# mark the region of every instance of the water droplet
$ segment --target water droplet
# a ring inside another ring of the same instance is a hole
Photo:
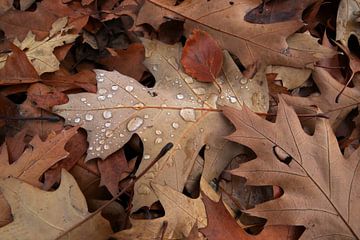
[[[93,120],[93,115],[88,113],[88,114],[85,115],[85,120],[89,121]]]
[[[111,123],[110,122],[106,122],[105,124],[105,128],[106,126],[107,128],[111,126]]]
[[[109,130],[105,132],[105,136],[109,138],[113,136],[113,131]]]
[[[198,95],[202,95],[206,93],[206,92],[204,88],[197,88],[193,89],[194,93]]]
[[[83,102],[87,102],[85,101],[88,99],[84,98],[79,99]]]
[[[176,59],[174,58],[176,57],[170,57],[168,60],[168,61],[170,64],[171,65],[177,70],[179,69],[179,65]]]
[[[119,134],[120,137],[124,137],[124,134],[120,133],[122,134]]]
[[[109,145],[105,144],[104,147],[105,150],[107,150],[111,147]]]
[[[101,95],[106,93],[108,91],[106,89],[102,88],[101,87],[98,91],[98,94],[102,94]]]
[[[98,74],[102,77],[104,77],[104,73],[100,73]]]
[[[97,151],[100,151],[101,149],[101,147],[99,146],[98,147],[97,146],[95,150]]]
[[[171,134],[170,137],[173,138],[174,136],[174,134]]]
[[[158,144],[159,144],[163,141],[161,137],[160,139],[159,137],[155,139],[155,143]]]
[[[144,117],[144,119],[148,119],[149,117],[149,115],[145,114]]]
[[[156,130],[155,133],[157,135],[161,135],[162,133],[162,131],[160,130]]]
[[[196,120],[196,115],[194,109],[186,108],[185,109],[181,109],[180,112],[180,116],[186,121],[195,122]]]
[[[201,127],[200,132],[204,132],[204,129],[202,128]]]
[[[74,121],[76,123],[78,123],[82,120],[79,118],[75,118]]]
[[[180,100],[184,99],[184,95],[180,94],[178,94],[177,93],[176,98]]]
[[[237,101],[236,97],[232,96],[231,97],[230,95],[229,100],[231,103],[236,103]]]
[[[103,139],[99,141],[99,144],[102,145],[105,143],[105,139],[104,141]]]
[[[152,69],[153,71],[157,71],[158,70],[158,66],[156,64],[152,66]]]
[[[132,92],[134,88],[133,86],[129,85],[125,87],[125,90],[128,92]]]
[[[107,130],[105,129],[101,129],[101,132],[105,132]]]
[[[151,192],[150,188],[146,185],[144,184],[142,184],[138,187],[137,192],[142,195],[147,195]]]
[[[189,84],[192,84],[194,82],[193,78],[192,78],[188,76],[187,75],[184,79],[185,82]]]
[[[114,96],[112,94],[108,94],[107,97],[108,98],[112,98]]]
[[[101,95],[97,97],[98,100],[103,101],[107,98],[106,97],[102,95]]]
[[[102,114],[105,119],[108,119],[112,117],[112,115],[111,111],[105,110],[107,111],[102,112],[104,113]]]
[[[247,84],[248,83],[248,79],[244,77],[240,79],[240,83],[243,84]]]
[[[146,160],[150,159],[150,155],[145,154],[144,157],[145,161]]]
[[[179,124],[175,122],[173,122],[172,125],[173,128],[175,129],[179,128]]]
[[[131,132],[137,130],[143,123],[144,122],[142,118],[138,117],[136,117],[132,119],[127,123],[127,129]]]
[[[93,147],[89,147],[88,150],[92,151],[93,149]]]
[[[98,82],[103,82],[104,80],[105,79],[100,77],[98,78],[97,79]]]
[[[138,103],[132,106],[136,109],[140,109],[144,107],[144,104],[142,103]]]
[[[112,85],[111,89],[114,91],[117,91],[119,88],[119,86],[117,85]]]

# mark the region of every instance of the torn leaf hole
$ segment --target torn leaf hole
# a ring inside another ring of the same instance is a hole
[[[280,162],[281,160],[281,162],[286,164],[289,165],[292,159],[292,157],[282,149],[280,147],[276,146],[273,147],[273,152],[276,157],[277,157]]]

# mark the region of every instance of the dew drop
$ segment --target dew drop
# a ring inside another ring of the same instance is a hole
[[[160,139],[159,137],[155,139],[155,143],[158,144],[159,144],[163,141],[161,137]]]
[[[149,115],[145,114],[144,117],[144,119],[148,119],[149,117]]]
[[[178,94],[177,93],[176,98],[180,100],[184,99],[184,95],[180,94]]]
[[[106,97],[102,95],[101,95],[97,97],[98,100],[103,101],[107,98]]]
[[[145,161],[146,160],[150,159],[150,155],[145,154],[144,157]]]
[[[107,130],[105,129],[101,129],[101,132],[105,132]]]
[[[179,128],[179,124],[175,122],[174,123],[173,121],[172,126],[174,129],[178,129]]]
[[[101,149],[101,147],[99,146],[98,147],[97,146],[95,150],[97,151],[100,151]]]
[[[196,120],[196,115],[194,109],[186,108],[185,109],[181,109],[180,112],[180,116],[186,121],[191,122],[195,122]]]
[[[88,113],[88,114],[85,115],[85,120],[90,121],[94,120],[93,119],[93,115]]]
[[[103,139],[99,141],[99,144],[102,145],[105,143],[105,139],[104,141]]]
[[[108,91],[106,89],[102,88],[101,87],[98,91],[98,94],[102,94],[101,95],[106,93]]]
[[[156,64],[154,65],[153,65],[152,69],[153,71],[157,71],[158,70],[158,66]]]
[[[82,120],[79,118],[75,118],[74,121],[76,123],[78,123]]]
[[[107,97],[108,98],[112,98],[114,96],[112,94],[108,94]]]
[[[119,134],[120,137],[124,137],[124,134],[120,133],[122,134]]]
[[[107,150],[111,147],[109,145],[105,144],[104,147],[105,150]]]
[[[104,77],[104,73],[100,73],[98,74],[102,77]]]
[[[88,99],[84,98],[79,99],[83,102],[87,102],[85,101]]]
[[[111,111],[107,111],[107,110],[102,113],[104,114],[102,114],[105,119],[108,119],[112,117],[112,115]]]
[[[111,123],[110,122],[106,122],[105,124],[105,128],[106,126],[107,128],[111,126]]]
[[[162,131],[160,130],[156,130],[155,133],[157,135],[161,135],[162,133]]]
[[[105,136],[108,138],[112,137],[113,135],[113,131],[109,130],[105,132]]]
[[[236,97],[232,96],[231,97],[230,95],[229,100],[231,103],[236,103],[237,101]]]
[[[138,117],[134,117],[136,118],[132,118],[127,124],[127,127],[128,131],[133,132],[131,131],[135,131],[139,128],[140,128],[143,123],[144,122],[142,118]]]
[[[192,78],[188,76],[187,75],[184,79],[185,82],[189,84],[192,84],[194,82],[193,78]]]
[[[244,77],[240,79],[240,83],[243,84],[243,85],[248,83],[248,79]]]
[[[129,85],[125,87],[125,90],[128,92],[132,92],[134,88],[133,86]]]
[[[194,91],[194,93],[198,95],[204,95],[206,92],[204,88],[196,88],[192,90]]]
[[[100,77],[96,79],[98,80],[97,81],[99,82],[103,82],[104,80],[104,78]]]
[[[119,86],[117,85],[112,85],[111,89],[114,91],[117,91],[119,88]]]

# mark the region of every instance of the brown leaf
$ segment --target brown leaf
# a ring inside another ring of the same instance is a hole
[[[183,51],[181,59],[182,66],[183,66],[186,73],[199,81],[204,82],[214,82],[220,73],[223,63],[223,56],[222,51],[219,46],[217,42],[207,33],[201,30],[195,29],[189,37],[186,42]]]
[[[248,213],[266,218],[271,225],[289,224],[294,225],[303,225],[306,229],[300,239],[309,239],[327,237],[338,239],[357,239],[360,235],[359,215],[360,207],[359,201],[360,187],[359,148],[348,159],[344,158],[340,150],[335,136],[328,120],[321,118],[317,119],[316,130],[312,136],[305,133],[294,110],[280,98],[276,122],[272,123],[261,118],[246,107],[241,111],[230,107],[224,107],[224,113],[236,127],[236,131],[226,138],[242,144],[254,150],[257,156],[255,160],[242,164],[239,168],[232,170],[233,174],[246,177],[249,185],[271,185],[280,186],[285,193],[279,198],[259,205],[253,209],[247,210]]]
[[[98,166],[100,174],[101,174],[101,179],[100,186],[106,186],[109,191],[113,196],[117,195],[119,191],[119,187],[118,185],[120,181],[124,178],[123,173],[128,169],[128,165],[123,148],[121,148],[121,149],[106,158],[107,159],[101,160],[101,159],[97,161]]]
[[[17,160],[23,153],[26,147],[25,137],[27,132],[27,129],[21,129],[20,131],[13,136],[5,138],[7,139],[5,140],[8,152],[8,160],[10,164],[11,164]]]
[[[0,122],[0,127],[6,126],[7,124],[11,123],[11,117],[14,117],[18,115],[18,112],[16,104],[15,104],[6,97],[1,94],[0,95],[0,117],[1,115]],[[8,118],[10,119],[7,119]]]
[[[27,92],[28,100],[30,101],[36,106],[40,108],[50,110],[53,106],[66,103],[68,100],[67,95],[55,89],[41,83],[35,83],[30,86]]]
[[[9,46],[12,52],[6,60],[4,67],[0,69],[0,85],[9,85],[26,83],[30,83],[37,82],[40,80],[37,72],[33,66],[28,59],[25,53],[16,46],[11,43],[10,42]]]
[[[15,162],[11,164],[9,162],[7,147],[3,147],[0,155],[0,178],[14,177],[27,182],[35,186],[41,186],[42,184],[39,180],[42,174],[55,163],[68,156],[68,152],[64,151],[64,146],[69,139],[77,132],[78,127],[74,127],[68,130],[65,130],[55,136],[49,136],[45,142],[42,142],[38,136],[35,136],[31,141],[19,159]]]
[[[145,57],[145,50],[143,45],[138,43],[132,43],[126,50],[118,49],[114,49],[110,52],[117,55],[110,55],[106,57],[98,59],[98,63],[105,65],[107,70],[116,70],[121,73],[125,75],[129,76],[139,81],[146,70],[145,66],[143,64]]]
[[[262,240],[262,239],[271,240],[284,240],[297,239],[293,236],[295,233],[295,228],[288,226],[271,226],[265,227],[261,233],[257,235],[251,235],[246,233],[236,222],[225,207],[221,199],[217,202],[212,201],[206,194],[202,194],[202,199],[205,205],[207,215],[208,219],[208,224],[206,228],[199,230],[210,240],[253,240],[257,239]]]

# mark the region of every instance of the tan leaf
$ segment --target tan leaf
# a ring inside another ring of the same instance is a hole
[[[275,123],[268,122],[246,108],[241,111],[230,107],[224,107],[224,113],[236,127],[236,131],[227,138],[252,148],[258,156],[255,160],[242,164],[239,168],[232,170],[233,174],[246,177],[249,185],[272,185],[279,186],[284,190],[284,194],[278,199],[261,204],[252,209],[248,210],[249,213],[266,218],[269,225],[280,225],[285,224],[305,226],[306,230],[300,239],[359,239],[360,235],[359,215],[360,205],[358,200],[360,195],[360,185],[359,150],[353,153],[348,159],[344,158],[338,146],[337,140],[327,119],[318,118],[315,132],[312,136],[305,133],[294,110],[286,104],[281,97],[278,111],[278,115]]]
[[[61,184],[59,188],[53,192],[46,192],[32,186],[15,178],[8,178],[0,180],[0,190],[6,199],[10,204],[14,220],[10,223],[0,228],[1,239],[8,240],[18,239],[31,240],[36,236],[36,239],[55,239],[65,230],[71,227],[89,215],[85,199],[71,174],[63,170]],[[107,221],[99,214],[62,238],[60,239],[96,239],[94,240],[106,239],[112,232]]]
[[[119,149],[130,139],[133,134],[138,134],[144,143],[144,155],[138,171],[142,172],[160,151],[166,143],[171,142],[176,146],[151,169],[145,177],[140,179],[135,186],[134,209],[151,204],[156,201],[156,197],[149,188],[149,182],[166,183],[171,187],[181,192],[194,163],[197,154],[204,145],[209,145],[205,151],[206,161],[204,175],[207,179],[211,179],[219,175],[233,156],[237,154],[237,150],[231,150],[236,146],[220,138],[231,130],[228,124],[220,113],[218,107],[227,104],[240,107],[240,102],[244,102],[256,111],[267,111],[267,87],[265,77],[251,80],[244,78],[228,53],[224,51],[224,63],[221,75],[216,81],[221,88],[221,93],[216,85],[196,81],[182,71],[179,64],[182,49],[180,44],[171,45],[143,39],[146,50],[146,58],[144,63],[154,76],[156,80],[155,88],[146,88],[135,80],[116,72],[108,72],[97,69],[98,87],[97,94],[86,93],[69,94],[69,103],[55,107],[54,111],[64,117],[67,123],[74,125],[81,124],[88,132],[89,149],[87,159],[98,157],[103,159]]]
[[[257,1],[238,0],[232,1],[184,1],[179,4],[174,6],[172,0],[147,0],[140,11],[136,24],[142,24],[146,23],[159,25],[161,16],[163,20],[170,18],[183,19],[185,22],[184,26],[186,34],[189,35],[193,29],[198,28],[206,31],[211,35],[218,40],[221,46],[238,56],[242,64],[247,68],[253,65],[264,64],[283,65],[295,67],[302,67],[309,66],[320,58],[328,57],[328,54],[322,54],[318,55],[305,47],[308,43],[304,42],[302,48],[293,47],[285,40],[304,24],[299,20],[295,20],[284,22],[269,24],[254,24],[244,21],[244,17],[247,12],[257,6]],[[157,14],[149,14],[150,11],[158,13]],[[153,25],[156,29],[158,27]]]
[[[40,186],[43,184],[38,180],[45,171],[57,162],[66,157],[69,153],[64,150],[64,146],[71,137],[76,134],[78,127],[74,127],[68,130],[64,130],[59,134],[55,136],[49,136],[45,142],[42,142],[38,136],[34,136],[30,143],[30,147],[25,150],[18,160],[11,164],[8,161],[8,155],[7,148],[3,146],[0,156],[0,178],[14,177],[24,181],[35,186]]]
[[[307,80],[308,80],[311,74],[311,69],[305,69],[307,68],[300,69],[291,67],[281,66],[273,66],[271,65],[267,67],[266,72],[269,73],[275,73],[277,74],[275,79],[273,80],[281,80],[284,87],[291,90],[299,87]]]
[[[164,222],[168,223],[163,240],[180,239],[188,236],[193,228],[194,224],[197,224],[200,229],[207,225],[207,220],[205,208],[201,198],[193,199],[187,197],[181,193],[176,191],[168,186],[164,186],[156,184],[151,184],[152,187],[165,210],[165,216],[163,217],[151,220],[139,220],[133,219],[131,220],[132,228],[117,233],[111,236],[118,240],[140,239],[159,239]]]
[[[360,1],[358,0],[341,0],[339,5],[338,10],[336,21],[336,40],[340,40],[341,42],[344,46],[348,46],[348,40],[351,35],[353,35],[357,37],[358,41],[360,40],[359,17],[358,12],[359,14],[360,8]]]
[[[69,29],[65,27],[67,23],[67,17],[63,17],[55,21],[53,24],[48,37],[40,41],[35,40],[35,35],[31,30],[27,35],[25,39],[21,42],[16,38],[13,43],[27,54],[26,55],[29,60],[33,65],[39,75],[46,72],[53,72],[59,69],[59,61],[53,53],[54,49],[67,43],[71,43],[77,38],[78,34],[70,34],[66,33]],[[7,56],[0,57],[0,62],[3,63]],[[0,68],[4,67],[0,64]]]

